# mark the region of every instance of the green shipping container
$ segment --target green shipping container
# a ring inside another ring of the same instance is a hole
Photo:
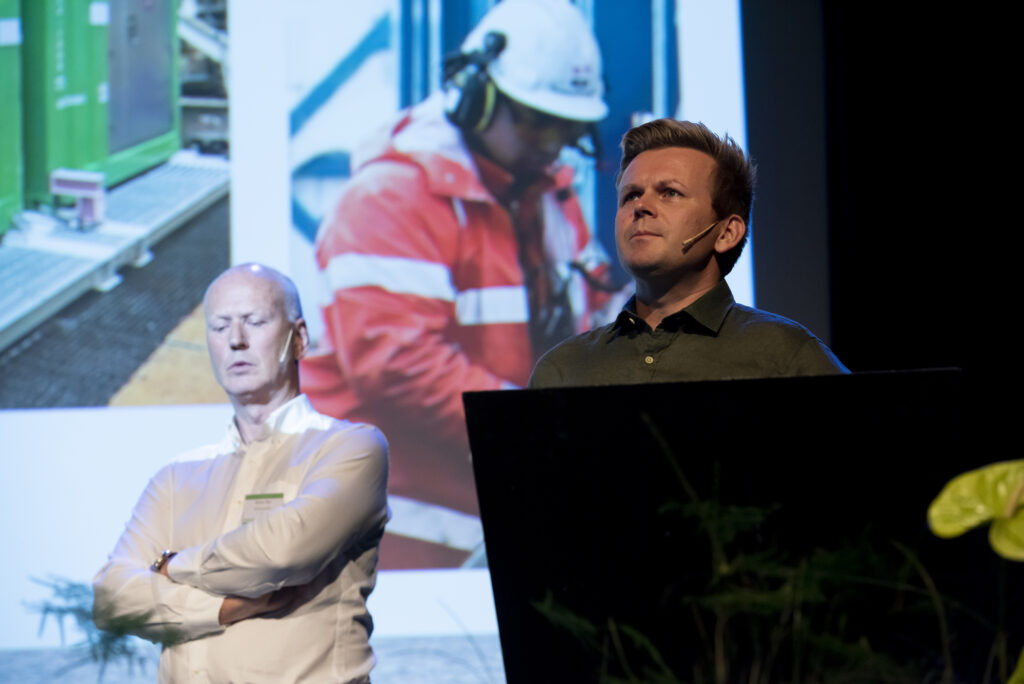
[[[22,51],[25,200],[26,205],[50,204],[49,173],[59,168],[104,172],[108,188],[166,160],[180,147],[180,120],[175,0],[31,0],[22,4]]]
[[[21,27],[19,7],[19,0],[0,0],[0,236],[10,228],[12,217],[23,209],[22,140],[21,113]]]

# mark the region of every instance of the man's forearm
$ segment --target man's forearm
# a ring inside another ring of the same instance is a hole
[[[222,629],[217,622],[217,613],[223,598],[186,585],[176,584],[150,569],[148,561],[140,562],[116,556],[99,572],[94,582],[94,620],[101,629],[115,629],[127,631],[152,641],[164,642],[168,639],[187,640],[200,637]]]
[[[271,613],[293,609],[305,603],[315,595],[317,587],[315,581],[304,585],[287,587],[253,598],[237,597],[231,596],[225,597],[220,609],[219,618],[220,624],[225,626],[248,619]]]
[[[161,470],[150,482],[140,497],[131,517],[108,560],[94,578],[94,619],[100,628],[129,625],[130,632],[154,641],[165,641],[170,634],[175,638],[191,639],[222,630],[216,620],[222,597],[193,587],[174,583],[152,571],[151,564],[172,537],[168,520],[165,514],[174,485],[170,467]]]
[[[223,599],[218,614],[218,621],[220,625],[225,626],[253,617],[266,612],[268,600],[272,592],[255,598],[234,597],[230,596]],[[170,580],[168,572],[168,563],[175,556],[177,552],[164,552],[162,558],[157,560],[151,569]]]
[[[274,592],[255,598],[231,597],[225,597],[221,605],[218,617],[219,624],[226,626],[257,616],[270,611],[267,607],[269,599]]]
[[[295,498],[202,545],[180,549],[178,554],[167,566],[169,579],[218,595],[256,598],[284,587],[310,583],[342,551],[383,525],[387,515],[385,490],[387,473],[386,443],[380,432],[369,426],[356,426],[343,432],[333,433],[321,447],[327,452],[310,471]]]
[[[279,610],[305,597],[305,593],[300,591],[293,591],[279,590],[251,598],[228,596],[223,599],[218,614],[218,621],[220,625],[225,626],[251,618]],[[172,581],[168,573],[168,564],[178,553],[165,551],[161,558],[156,561],[151,569]]]

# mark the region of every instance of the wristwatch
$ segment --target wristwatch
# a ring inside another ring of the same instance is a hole
[[[154,572],[160,572],[165,564],[178,553],[168,550],[164,550],[161,554],[151,565],[150,569]]]

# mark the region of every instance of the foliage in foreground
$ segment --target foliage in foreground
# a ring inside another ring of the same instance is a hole
[[[83,640],[72,645],[72,649],[78,652],[78,658],[57,670],[56,675],[90,663],[99,664],[98,678],[101,682],[108,665],[123,663],[131,673],[137,667],[144,672],[150,656],[134,636],[143,631],[148,622],[148,615],[119,616],[96,615],[97,619],[105,625],[105,629],[99,629],[94,621],[92,588],[87,584],[56,577],[45,580],[33,578],[36,583],[49,588],[53,598],[29,605],[30,609],[40,614],[40,634],[51,619],[58,625],[62,645],[66,643],[65,622],[69,620],[84,636]],[[170,635],[160,642],[166,647],[181,641],[174,635]]]

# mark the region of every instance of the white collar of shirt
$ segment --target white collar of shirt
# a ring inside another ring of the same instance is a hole
[[[261,426],[259,434],[247,444],[242,440],[234,416],[230,421],[226,434],[219,447],[218,451],[222,453],[241,452],[253,444],[281,435],[303,433],[320,421],[329,422],[326,418],[314,410],[306,395],[300,394],[276,409],[268,416]]]

